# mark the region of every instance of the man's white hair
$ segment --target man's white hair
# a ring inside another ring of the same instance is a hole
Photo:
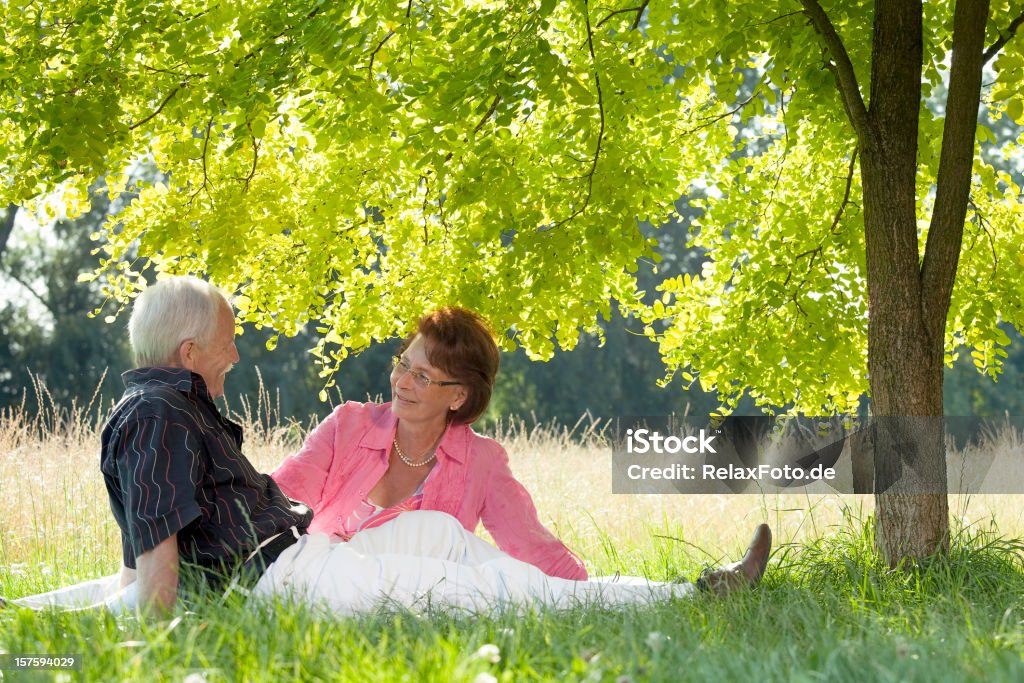
[[[219,315],[222,307],[231,307],[220,288],[192,276],[175,276],[158,282],[146,288],[135,302],[129,323],[130,341],[138,367],[162,366],[177,363],[175,356],[182,342],[192,338],[201,346],[208,344],[216,333]]]

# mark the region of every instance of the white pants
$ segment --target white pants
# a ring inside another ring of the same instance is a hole
[[[339,614],[352,614],[390,605],[416,610],[432,606],[464,608],[477,611],[514,605],[526,605],[562,608],[594,603],[609,605],[651,602],[692,595],[694,585],[652,582],[636,577],[600,577],[584,582],[550,577],[534,566],[515,559],[465,530],[455,518],[437,511],[410,511],[378,527],[358,532],[348,543],[335,543],[325,534],[304,535],[269,567],[252,591],[253,595],[282,597],[325,605]],[[137,606],[137,583],[120,590],[118,574],[11,601],[28,608],[105,608],[115,612],[132,611]]]
[[[322,604],[339,614],[352,614],[390,605],[416,610],[432,606],[464,608],[475,611],[518,605],[564,608],[595,603],[606,605],[654,602],[693,594],[694,585],[661,583],[628,577],[612,577],[587,581],[574,581],[546,576],[540,569],[504,554],[464,529],[454,517],[435,511],[405,512],[385,525],[356,534],[349,543],[332,544],[323,533],[303,536],[271,565],[254,588],[253,595],[276,596]]]
[[[105,608],[115,613],[135,610],[137,603],[137,587],[133,582],[121,590],[120,586],[120,573],[53,590],[48,592],[9,601],[13,604],[32,609],[39,610],[48,608],[73,609]]]

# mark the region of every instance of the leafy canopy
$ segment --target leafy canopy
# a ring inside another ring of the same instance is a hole
[[[334,3],[312,0],[192,2],[9,0],[0,6],[5,41],[0,42],[0,200],[25,203],[61,186],[65,212],[86,210],[85,186],[104,175],[113,195],[125,190],[130,168],[141,159],[158,164],[163,180],[141,184],[139,198],[103,229],[99,275],[113,297],[133,295],[146,259],[168,273],[197,272],[238,293],[243,318],[291,336],[311,320],[322,335],[319,350],[327,362],[403,331],[421,312],[447,302],[476,307],[536,358],[550,357],[556,343],[569,350],[614,301],[644,320],[670,371],[719,390],[728,404],[748,389],[758,401],[805,410],[848,409],[866,389],[866,300],[863,229],[855,141],[818,39],[797,2],[558,2],[547,0]],[[1022,214],[1020,177],[996,169],[1001,155],[1018,156],[1022,139],[1001,140],[981,125],[972,200],[946,338],[950,363],[961,344],[972,346],[978,367],[995,376],[1006,339],[997,322],[1022,325]],[[938,160],[952,11],[945,3],[925,3],[925,81],[930,106],[922,105],[918,177],[920,226],[927,226]],[[656,293],[637,292],[635,272],[660,262],[657,241],[642,236],[639,222],[661,224],[676,216],[677,199],[699,194],[703,215],[692,224],[688,241],[710,253],[701,275],[665,279]],[[989,120],[1024,122],[1024,53],[1019,40],[1010,40],[991,63],[982,100]],[[872,2],[826,7],[863,85],[869,81]],[[986,43],[994,43],[1024,2],[993,1]]]

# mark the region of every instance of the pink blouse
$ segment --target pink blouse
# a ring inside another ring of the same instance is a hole
[[[336,533],[343,541],[349,541],[357,533],[363,530],[373,528],[393,519],[403,512],[422,509],[422,493],[411,496],[406,500],[388,508],[384,508],[374,504],[367,498],[359,502],[347,518],[343,520]]]
[[[358,532],[367,529],[373,528],[393,519],[403,512],[409,511],[420,510],[422,506],[424,480],[412,495],[405,500],[387,508],[379,506],[372,502],[368,496],[359,501],[348,517],[341,521],[339,528],[336,533],[342,540],[347,542]],[[428,478],[433,475],[434,469],[426,477]]]
[[[467,531],[474,532],[481,520],[501,550],[516,558],[534,565],[551,576],[580,580],[587,579],[586,569],[578,557],[541,524],[530,495],[511,473],[506,452],[497,442],[477,434],[467,425],[452,424],[437,446],[437,462],[423,486],[421,508],[445,512],[457,518]],[[272,475],[286,495],[309,504],[315,512],[309,531],[341,535],[342,526],[387,470],[389,452],[398,422],[387,404],[347,402],[340,406],[312,432],[299,452],[285,459]]]

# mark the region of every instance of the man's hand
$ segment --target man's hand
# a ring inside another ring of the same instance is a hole
[[[151,610],[161,615],[165,615],[174,607],[178,587],[179,557],[175,533],[154,548],[138,556],[137,561],[137,578],[139,586],[139,604],[145,610]]]

